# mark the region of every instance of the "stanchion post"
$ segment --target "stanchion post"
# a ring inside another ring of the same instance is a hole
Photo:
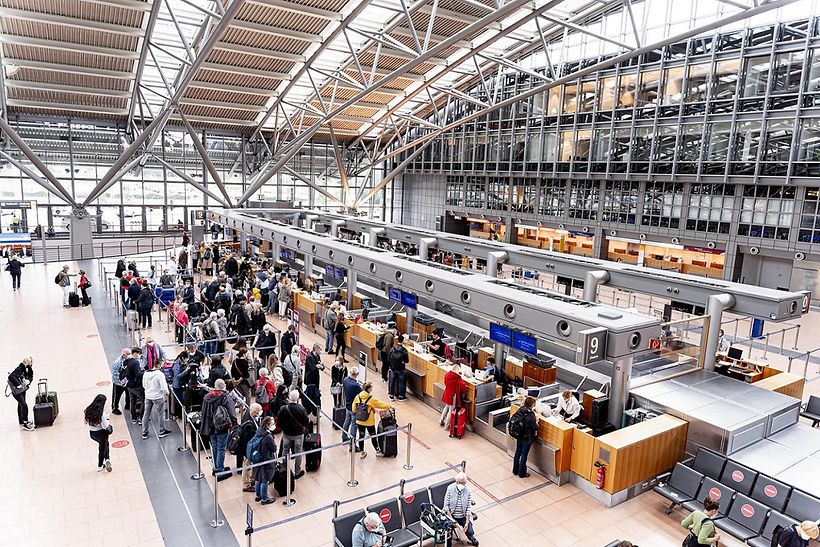
[[[204,447],[202,445],[202,439],[198,431],[191,423],[191,427],[194,432],[196,436],[197,444],[197,472],[190,478],[194,480],[201,480],[204,476],[201,467],[201,455]]]
[[[800,333],[801,325],[799,324],[797,325],[796,326],[796,331],[795,340],[793,348],[795,350],[799,349],[798,348],[798,342]]]
[[[812,352],[808,351],[806,354],[806,357],[804,366],[803,377],[807,379],[807,373],[810,360],[810,357]]]
[[[460,464],[462,473],[463,472],[466,472],[466,460],[462,460],[461,465]]]
[[[180,452],[190,451],[187,441],[187,413],[183,403],[176,398],[176,394],[171,390],[171,396],[179,402],[183,425],[182,429],[183,445],[176,449]]]
[[[735,324],[734,339],[736,340],[738,336],[739,321],[739,317],[735,319]]]
[[[781,332],[781,338],[780,345],[779,354],[782,355],[784,347],[785,333],[787,329],[783,328]]]
[[[213,488],[214,494],[214,516],[213,520],[209,523],[212,528],[220,527],[224,525],[224,520],[220,520],[219,517],[218,492],[219,474],[215,470],[214,475],[214,484]]]
[[[406,462],[403,467],[406,470],[413,470],[411,463],[412,430],[412,423],[407,423],[407,445],[406,450],[407,454],[406,458]]]
[[[792,367],[793,357],[789,356],[788,359],[788,363],[787,372],[791,372]]]
[[[296,500],[291,497],[291,472],[292,474],[291,462],[292,454],[287,454],[285,461],[285,470],[286,492],[286,498],[283,502],[283,506],[288,507],[292,506],[296,504]]]
[[[347,484],[350,487],[354,487],[358,485],[358,482],[355,478],[355,457],[356,453],[355,448],[355,439],[351,438],[350,444],[351,444],[349,453],[350,455],[350,478]]]
[[[769,334],[765,335],[765,341],[763,357],[764,360],[767,360],[767,356],[769,344]]]

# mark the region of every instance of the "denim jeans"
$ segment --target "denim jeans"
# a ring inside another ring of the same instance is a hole
[[[214,469],[221,471],[225,470],[224,465],[224,460],[228,436],[228,432],[217,434],[215,433],[210,436],[210,441],[213,453],[213,461]]]
[[[256,497],[260,498],[260,501],[264,501],[268,499],[268,482],[256,481],[255,486]]]
[[[399,397],[405,397],[405,370],[390,370],[390,376],[389,387],[388,391],[390,396]]]
[[[516,442],[516,449],[513,462],[513,474],[523,478],[527,471],[527,461],[528,453],[532,445],[533,440],[528,440],[518,439]]]
[[[326,329],[325,351],[328,353],[332,353],[333,347],[335,336],[333,329]]]
[[[214,354],[217,353],[217,342],[215,341],[206,341],[205,344],[205,351],[204,353],[209,356]]]
[[[466,534],[469,540],[474,540],[475,538],[472,521],[467,522],[466,517],[454,517],[453,518],[459,525],[463,527],[467,523]],[[447,543],[447,547],[452,547],[452,537],[448,537]]]
[[[91,439],[98,443],[98,468],[103,466],[105,461],[109,459],[109,437],[110,435],[107,430],[98,430],[94,431],[90,431],[90,435]]]
[[[345,419],[342,428],[342,442],[349,442],[351,438],[355,438],[356,432],[356,424],[352,410],[346,410]]]

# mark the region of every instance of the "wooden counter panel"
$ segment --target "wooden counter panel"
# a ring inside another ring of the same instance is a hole
[[[785,372],[767,377],[754,383],[754,386],[759,387],[787,395],[802,400],[805,383],[805,378],[800,376]]]
[[[554,417],[545,417],[537,413],[539,430],[537,436],[540,440],[560,449],[556,455],[556,472],[560,473],[571,470],[573,436],[576,429],[573,425],[567,423],[562,419]],[[512,404],[510,411],[511,415],[517,411],[520,405]]]
[[[588,433],[579,430],[573,431],[572,442],[572,453],[570,470],[591,483],[593,470],[593,453],[595,442],[595,438]]]

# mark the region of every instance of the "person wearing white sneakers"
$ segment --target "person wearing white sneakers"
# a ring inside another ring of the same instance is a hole
[[[90,427],[90,436],[94,441],[98,443],[98,461],[97,472],[104,471],[111,472],[112,468],[109,456],[109,437],[113,432],[113,428],[110,424],[108,418],[104,413],[106,401],[106,396],[102,394],[98,394],[91,403],[84,411],[85,423]]]
[[[152,411],[156,411],[156,424],[159,426],[158,437],[162,438],[172,433],[165,426],[165,402],[169,392],[166,378],[162,368],[163,361],[157,358],[144,373],[142,377],[142,386],[145,394],[144,403],[144,409],[142,419],[142,439],[147,439],[149,424],[152,419]]]
[[[18,406],[17,411],[18,417],[18,421],[20,428],[28,431],[33,431],[36,427],[28,420],[29,408],[26,399],[26,394],[33,380],[32,358],[27,356],[8,376],[8,384],[7,390],[10,390],[12,395],[17,402]]]

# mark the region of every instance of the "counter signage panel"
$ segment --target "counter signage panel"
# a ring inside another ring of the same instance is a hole
[[[393,302],[400,303],[402,302],[402,293],[399,289],[391,288],[389,290],[389,300]]]
[[[325,266],[325,274],[329,277],[335,277],[335,269],[333,265],[329,264]]]
[[[516,331],[512,332],[512,347],[525,353],[533,355],[537,354],[537,345],[536,338]]]
[[[343,280],[345,277],[345,273],[343,269],[338,267],[334,267],[334,272],[336,280],[337,279]]]
[[[502,326],[494,323],[490,323],[490,339],[492,340],[509,346],[512,345],[512,333],[511,329]]]
[[[417,297],[415,294],[405,291],[401,291],[401,304],[409,308],[416,309],[417,307]]]

